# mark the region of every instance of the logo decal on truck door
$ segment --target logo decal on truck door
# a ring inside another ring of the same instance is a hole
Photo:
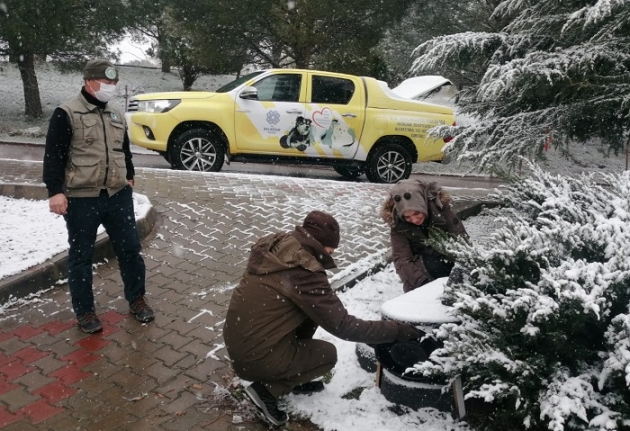
[[[272,110],[271,110],[267,112],[266,119],[267,123],[271,125],[275,125],[279,123],[280,119],[280,115],[278,111]]]

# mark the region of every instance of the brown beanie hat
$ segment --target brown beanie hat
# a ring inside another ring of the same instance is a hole
[[[87,62],[84,68],[83,73],[83,79],[105,79],[112,80],[118,82],[119,78],[118,70],[115,67],[110,61],[103,59],[95,59]]]
[[[303,227],[312,236],[325,247],[337,248],[340,240],[340,233],[339,224],[332,215],[319,211],[312,211],[304,218]]]

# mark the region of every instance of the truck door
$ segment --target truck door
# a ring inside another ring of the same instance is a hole
[[[307,116],[312,122],[312,151],[308,154],[314,157],[361,158],[359,151],[365,152],[360,145],[360,140],[363,130],[365,108],[366,104],[364,88],[360,77],[342,76],[313,72],[309,76],[309,83],[306,106]]]
[[[300,123],[303,123],[305,112],[303,74],[298,72],[284,72],[265,76],[253,84],[257,91],[257,100],[250,100],[236,97],[235,112],[235,145],[238,151],[245,151],[249,153],[268,154],[299,154],[303,149],[302,145],[307,145],[308,140]],[[293,136],[290,140],[286,138],[291,132]]]

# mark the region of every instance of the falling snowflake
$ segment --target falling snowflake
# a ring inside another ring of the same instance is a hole
[[[276,111],[269,111],[267,114],[266,118],[267,122],[271,125],[277,125],[280,120],[280,114]]]

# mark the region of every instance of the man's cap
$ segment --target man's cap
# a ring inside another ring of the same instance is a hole
[[[119,79],[119,74],[113,63],[105,59],[95,59],[87,62],[84,68],[83,73],[83,79],[105,79],[112,80],[117,82]]]
[[[303,228],[321,244],[325,247],[337,248],[340,240],[340,231],[339,224],[332,215],[319,211],[312,211],[305,217],[303,224]]]

